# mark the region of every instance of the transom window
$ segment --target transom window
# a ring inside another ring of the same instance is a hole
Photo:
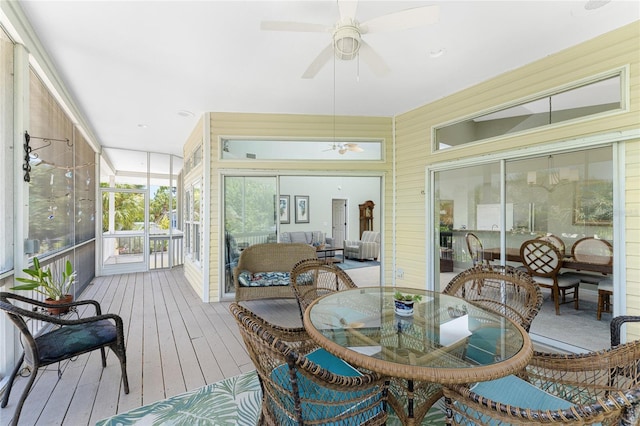
[[[526,131],[532,129],[585,118],[608,112],[623,110],[622,71],[618,71],[613,75],[608,75],[581,85],[567,89],[557,90],[524,102],[520,102],[459,121],[434,128],[434,150],[442,150],[474,142]]]
[[[308,161],[319,160],[342,161],[363,161],[382,160],[383,140],[358,140],[354,139],[328,140],[307,140],[227,139],[221,139],[221,149],[220,158],[224,160],[244,161],[267,160],[303,160]]]

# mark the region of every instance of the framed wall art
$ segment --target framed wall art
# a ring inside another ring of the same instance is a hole
[[[612,226],[613,222],[613,183],[610,181],[593,180],[579,183],[576,188],[575,195],[573,225]]]
[[[296,195],[294,198],[295,204],[295,223],[309,223],[309,196]]]
[[[290,195],[280,195],[279,202],[279,224],[290,224]]]

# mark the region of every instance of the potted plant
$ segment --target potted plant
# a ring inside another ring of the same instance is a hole
[[[19,277],[15,280],[25,284],[12,287],[11,290],[16,290],[35,291],[42,294],[46,297],[46,302],[51,304],[62,303],[70,303],[73,299],[73,295],[68,293],[71,286],[75,280],[76,274],[70,261],[67,260],[61,274],[54,273],[51,268],[42,268],[37,257],[34,257],[32,268],[23,269],[23,272],[29,276],[29,278]],[[49,308],[50,313],[56,315],[68,312],[68,308]]]
[[[404,294],[397,290],[394,294],[394,305],[395,313],[401,316],[409,316],[413,314],[414,308],[414,302],[421,301],[423,296],[416,294]]]

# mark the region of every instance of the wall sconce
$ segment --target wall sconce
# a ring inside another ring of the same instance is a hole
[[[24,148],[25,154],[23,167],[24,175],[24,182],[31,182],[30,174],[32,166],[36,166],[42,163],[43,161],[34,151],[50,146],[53,141],[66,143],[69,148],[73,146],[69,139],[59,139],[30,136],[26,130],[25,133],[25,139]],[[33,149],[30,145],[31,139],[38,139],[44,141],[46,145]]]

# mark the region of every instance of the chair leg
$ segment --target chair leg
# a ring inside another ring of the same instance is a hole
[[[120,361],[122,378],[125,394],[129,394],[129,385],[127,373],[126,368],[126,353],[124,347],[120,348],[117,344],[113,344],[115,345],[110,346],[111,350],[115,353],[119,360]]]
[[[105,348],[103,347],[101,348],[100,349],[101,353],[102,365],[103,368],[106,368],[106,359]]]
[[[13,383],[21,367],[24,360],[24,352],[16,364],[16,365],[11,375],[7,384],[6,389],[2,401],[0,405],[1,408],[5,408],[8,402]]]
[[[601,320],[601,316],[604,306],[604,295],[602,291],[598,291],[597,311],[597,320],[599,321]]]
[[[603,312],[608,313],[612,313],[611,305],[611,301],[610,297],[612,293],[606,290],[600,290],[598,291],[597,314],[597,320],[601,320],[601,315]]]
[[[16,407],[13,418],[11,424],[13,426],[17,426],[18,422],[24,403],[35,380],[37,373],[37,368],[34,368],[30,375],[29,380],[24,389],[20,399]]]
[[[555,307],[555,311],[556,315],[559,315],[560,313],[559,306],[560,308],[560,297],[559,290],[557,286],[554,286],[552,290]]]

